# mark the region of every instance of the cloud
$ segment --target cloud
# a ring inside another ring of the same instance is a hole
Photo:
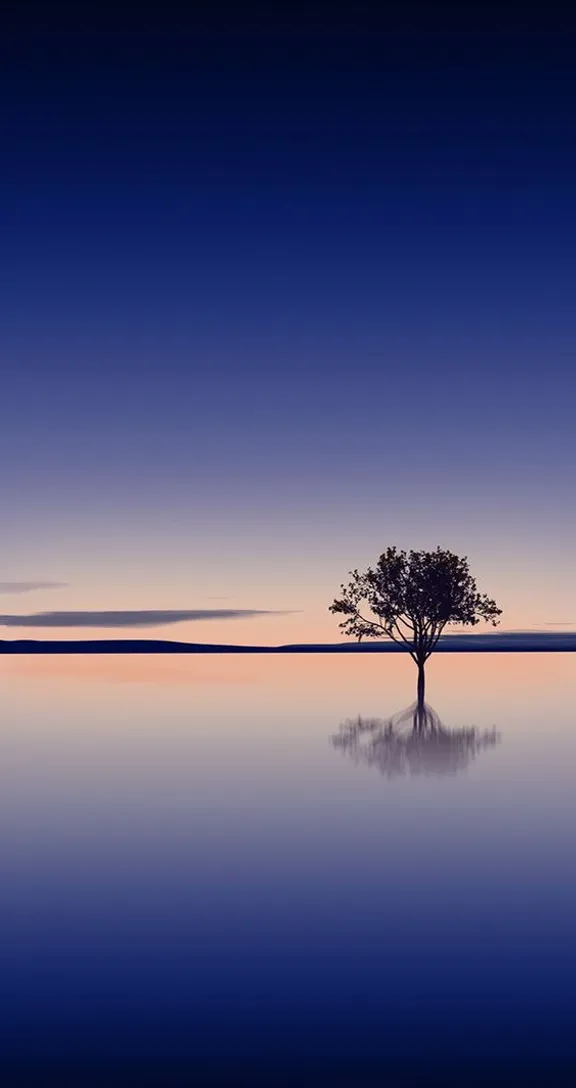
[[[31,592],[44,589],[61,588],[66,587],[69,583],[53,581],[6,581],[0,583],[0,594],[17,594]]]
[[[259,616],[288,614],[283,611],[243,609],[220,609],[196,610],[154,610],[46,612],[23,615],[0,615],[0,626],[12,627],[81,628],[115,628],[156,627],[188,621],[218,620],[250,618]]]

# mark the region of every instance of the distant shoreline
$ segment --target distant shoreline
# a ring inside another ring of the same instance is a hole
[[[391,642],[307,644],[292,644],[276,646],[252,646],[183,642],[167,640],[130,639],[42,640],[0,640],[0,655],[29,654],[255,654],[326,653],[406,653],[405,649]],[[563,633],[533,633],[519,632],[478,635],[465,635],[453,634],[444,636],[437,645],[435,653],[506,653],[576,652],[576,632]]]

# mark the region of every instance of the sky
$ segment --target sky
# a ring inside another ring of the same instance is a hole
[[[498,599],[506,629],[576,625],[574,454],[576,79],[570,28],[557,23],[460,12],[408,5],[378,24],[363,12],[327,18],[312,4],[306,19],[297,13],[214,17],[160,15],[110,21],[83,8],[10,25],[2,57],[0,354],[2,364],[0,611],[0,638],[107,636],[119,628],[15,626],[14,616],[46,612],[184,612],[181,622],[145,628],[123,620],[120,634],[227,642],[266,643],[341,639],[336,618],[326,611],[350,569],[374,563],[385,547],[446,548],[468,556],[481,590]]]

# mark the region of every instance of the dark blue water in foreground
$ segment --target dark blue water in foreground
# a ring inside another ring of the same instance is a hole
[[[428,696],[446,727],[414,740],[409,722],[387,718],[411,701],[412,663],[390,658],[174,661],[1,660],[0,798],[2,852],[1,1013],[3,1083],[207,1083],[494,1083],[568,1083],[576,1070],[576,922],[576,715],[572,709],[573,658],[517,654],[505,660],[465,655],[431,663]]]

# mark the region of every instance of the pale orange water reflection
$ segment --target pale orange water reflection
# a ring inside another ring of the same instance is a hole
[[[0,655],[0,679],[20,679],[34,685],[35,681],[73,682],[88,684],[135,684],[173,686],[255,685],[283,689],[304,688],[317,690],[325,684],[333,691],[359,690],[378,699],[380,712],[386,693],[405,692],[404,703],[409,702],[415,685],[415,670],[407,655],[310,654],[280,655],[80,655]],[[427,665],[429,694],[436,705],[443,699],[472,698],[479,702],[496,691],[505,705],[514,703],[516,690],[536,694],[546,691],[553,700],[555,687],[572,683],[576,677],[576,660],[572,654],[482,654],[436,655]]]

